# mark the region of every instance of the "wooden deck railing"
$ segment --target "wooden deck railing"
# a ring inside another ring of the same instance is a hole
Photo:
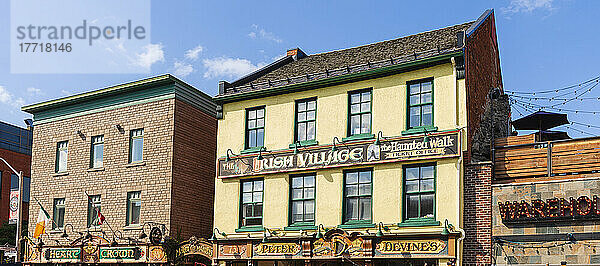
[[[496,145],[494,153],[494,163],[495,167],[494,172],[496,179],[505,179],[578,174],[600,172],[600,137],[595,137],[591,138],[586,138],[556,141],[523,143],[517,139],[512,141],[502,140],[496,141]],[[520,144],[509,145],[513,143],[518,143]]]

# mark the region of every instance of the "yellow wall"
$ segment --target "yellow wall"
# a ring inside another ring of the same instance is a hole
[[[406,107],[407,81],[434,77],[434,124],[440,130],[449,130],[463,127],[466,122],[465,91],[464,80],[456,81],[452,65],[449,63],[428,68],[381,78],[313,90],[225,104],[223,108],[224,118],[219,120],[218,135],[218,157],[224,157],[227,149],[232,149],[237,155],[244,147],[244,138],[245,108],[266,105],[265,136],[265,145],[268,150],[287,149],[294,139],[294,101],[302,98],[317,97],[317,114],[316,137],[319,144],[331,144],[333,137],[341,138],[347,136],[347,91],[373,87],[372,114],[372,134],[382,131],[383,136],[400,136],[402,131],[406,129],[407,112]],[[372,219],[374,223],[383,222],[387,224],[394,224],[402,221],[402,163],[397,163],[373,165],[373,210]],[[460,190],[461,172],[457,168],[457,158],[437,160],[436,220],[443,222],[445,218],[455,225],[461,224],[458,210],[462,203]],[[317,171],[316,210],[316,224],[323,224],[327,227],[333,227],[341,224],[343,183],[342,168],[333,168]],[[268,228],[282,228],[288,225],[289,173],[265,175],[263,225]],[[239,177],[229,179],[217,179],[216,184],[215,211],[215,227],[235,236],[234,230],[239,227],[239,196],[240,188]],[[405,232],[416,231],[439,230],[439,228],[399,228],[393,229]],[[462,140],[464,149],[464,130]]]

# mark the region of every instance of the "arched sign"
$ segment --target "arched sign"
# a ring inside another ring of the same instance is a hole
[[[190,239],[184,242],[177,248],[176,253],[175,259],[177,260],[182,258],[186,256],[195,255],[199,255],[204,257],[210,260],[213,256],[213,245],[206,240],[202,238],[191,237]]]

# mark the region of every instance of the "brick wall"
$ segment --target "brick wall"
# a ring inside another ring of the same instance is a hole
[[[474,32],[467,38],[465,51],[466,85],[467,123],[468,127],[467,134],[467,152],[465,162],[471,161],[471,148],[473,144],[473,137],[475,133],[480,127],[480,123],[485,107],[489,90],[493,88],[503,88],[502,79],[500,66],[499,55],[495,24],[494,13],[492,12]]]
[[[71,223],[76,231],[86,231],[88,202],[84,190],[91,195],[101,194],[102,210],[107,222],[100,228],[112,239],[112,234],[106,223],[123,232],[125,236],[137,237],[141,231],[126,227],[126,203],[127,191],[141,191],[141,222],[153,221],[170,226],[172,171],[175,99],[163,100],[99,112],[37,125],[34,131],[31,191],[31,196],[37,197],[52,216],[54,198],[65,198],[66,207],[65,224]],[[144,128],[144,163],[135,165],[128,164],[130,130]],[[104,168],[96,171],[90,169],[90,158],[91,136],[104,135]],[[57,142],[68,140],[68,174],[55,174],[55,165]],[[32,204],[29,223],[34,224],[40,207]],[[59,232],[50,232],[50,238],[58,239],[62,245],[69,242],[61,238]],[[114,126],[121,125],[126,131],[122,133]],[[67,231],[71,236],[71,240],[78,235],[70,233],[70,226]],[[34,226],[29,226],[29,233],[33,234]],[[81,130],[83,138],[75,132]],[[55,243],[43,240],[47,243]]]
[[[600,264],[600,247],[596,236],[585,236],[590,233],[596,234],[600,229],[600,220],[596,219],[582,221],[578,220],[563,222],[543,223],[543,222],[512,225],[503,223],[498,205],[499,202],[515,202],[538,200],[544,200],[555,198],[576,199],[582,196],[600,196],[600,174],[596,173],[576,178],[560,177],[556,180],[541,182],[494,184],[493,189],[493,205],[492,228],[494,237],[516,237],[512,241],[527,242],[529,246],[544,246],[549,248],[518,248],[505,243],[501,245],[498,242],[495,246],[495,261],[499,264],[508,264],[515,265],[522,264],[559,265],[562,261],[570,265],[575,264],[579,265]],[[521,236],[560,236],[557,241],[546,240],[531,242],[517,239]],[[564,245],[568,233],[573,233],[576,242]]]
[[[12,170],[7,165],[0,161],[0,172],[1,176],[0,185],[0,223],[7,222],[9,218],[9,213],[11,178]],[[31,166],[31,156],[29,155],[23,154],[8,150],[0,149],[0,157],[5,159],[10,164],[18,171],[23,171],[23,175],[27,177],[31,176],[30,170]],[[28,204],[23,204],[23,220],[27,222],[28,216]]]
[[[199,110],[184,102],[177,100],[175,104],[175,124],[172,195],[171,233],[181,229],[183,239],[193,235],[199,237],[209,238],[212,233],[213,223],[214,189],[216,154],[216,141],[217,119]]]
[[[463,265],[491,265],[492,237],[492,212],[491,208],[492,204],[492,190],[491,186],[492,176],[492,162],[483,162],[475,164],[465,164],[464,181],[464,229],[466,234],[463,247]]]

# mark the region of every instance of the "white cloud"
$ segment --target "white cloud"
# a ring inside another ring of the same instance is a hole
[[[199,45],[194,48],[186,51],[185,54],[185,58],[194,61],[198,59],[199,55],[203,50],[204,48],[200,45]]]
[[[25,103],[24,99],[20,97],[16,97],[5,88],[2,86],[0,86],[0,103],[11,106],[11,107],[15,108],[19,108],[24,105],[25,105]]]
[[[530,13],[536,10],[544,10],[551,11],[555,9],[553,5],[553,0],[511,0],[509,6],[501,8],[502,12],[506,14],[525,13]]]
[[[140,53],[137,53],[135,57],[134,64],[142,67],[149,70],[154,63],[159,62],[164,62],[164,53],[162,44],[149,44],[143,47],[144,52]]]
[[[281,43],[284,41],[273,33],[265,30],[265,29],[260,27],[256,24],[254,24],[251,26],[253,30],[248,34],[249,37],[253,39],[258,38],[264,39],[269,41],[273,41],[277,43]]]
[[[194,69],[192,65],[184,62],[175,61],[174,66],[174,74],[177,76],[184,77],[194,72]]]
[[[71,92],[67,90],[63,90],[65,89],[61,90],[61,94],[65,96],[68,96],[72,95],[72,92]]]
[[[32,87],[27,88],[26,90],[28,94],[28,95],[33,96],[44,95],[44,94],[41,89]]]
[[[204,76],[206,78],[226,77],[229,78],[237,78],[244,75],[249,73],[257,69],[265,64],[253,65],[249,60],[245,59],[236,58],[218,57],[219,58],[207,59],[203,60],[203,64],[206,69]]]

